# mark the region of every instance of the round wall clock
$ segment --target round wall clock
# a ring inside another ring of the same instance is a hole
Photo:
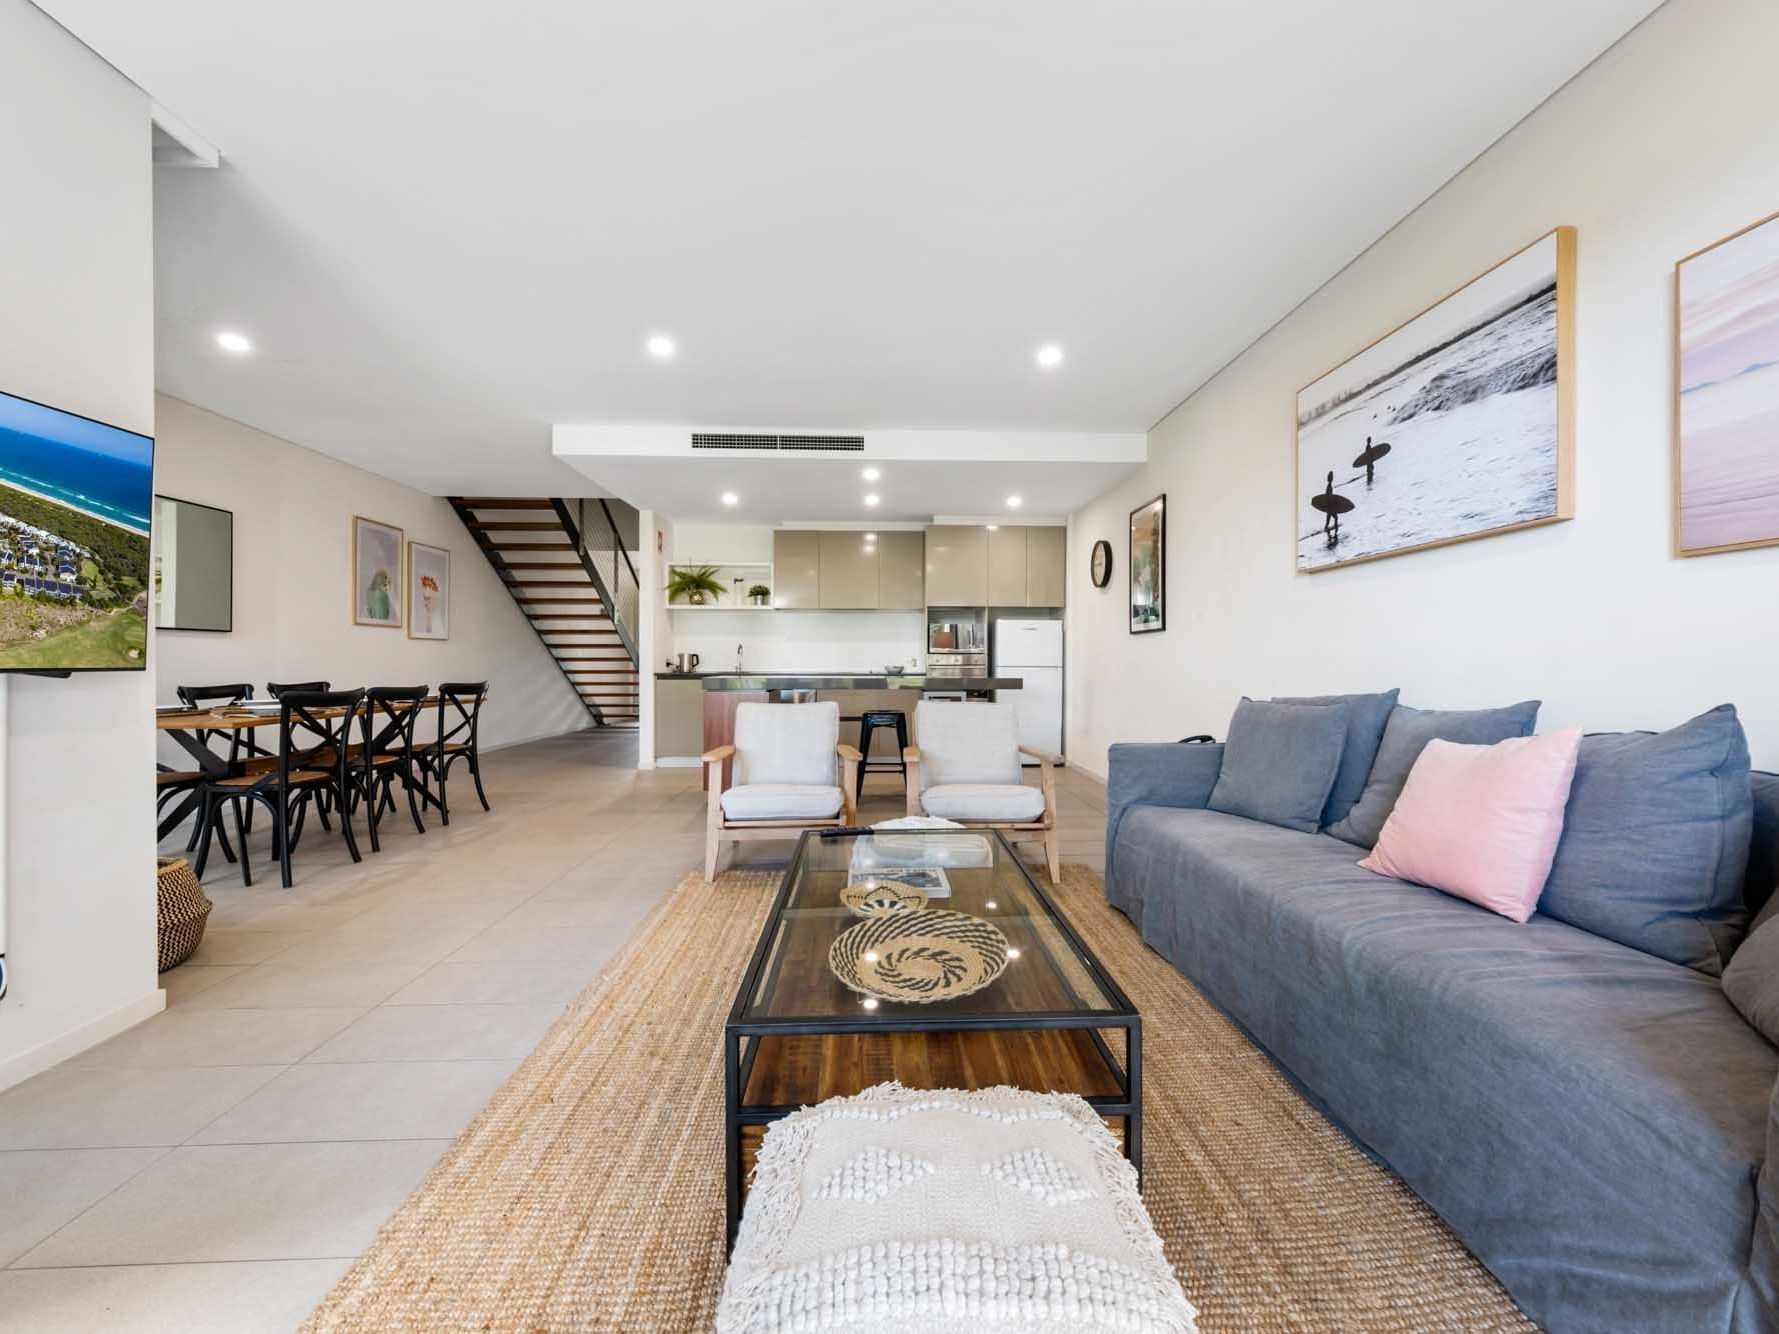
[[[1111,579],[1113,565],[1113,553],[1109,541],[1101,540],[1095,543],[1091,550],[1090,563],[1090,576],[1095,588],[1105,588]]]

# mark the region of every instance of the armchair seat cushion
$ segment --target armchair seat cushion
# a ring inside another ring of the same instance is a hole
[[[928,815],[961,821],[1034,821],[1043,815],[1045,802],[1041,789],[1020,784],[957,783],[928,787],[922,794],[922,803]]]
[[[836,785],[777,783],[756,783],[732,787],[721,793],[721,804],[726,818],[733,820],[782,820],[831,818],[839,813],[843,802],[842,789]]]

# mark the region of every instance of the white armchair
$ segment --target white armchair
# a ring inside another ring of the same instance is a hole
[[[831,701],[806,704],[741,703],[735,710],[734,742],[706,753],[700,758],[709,768],[705,881],[713,880],[722,845],[741,841],[792,838],[805,829],[853,824],[859,753],[855,747],[839,743],[839,705]],[[726,761],[733,758],[731,781],[725,789],[723,774]]]
[[[916,707],[914,725],[915,745],[906,747],[908,814],[940,817],[971,825],[1000,828],[1014,841],[1042,842],[1051,882],[1060,881],[1060,855],[1056,823],[1054,756],[1019,744],[1014,705],[923,700]],[[1022,782],[1021,753],[1039,760],[1039,787]]]

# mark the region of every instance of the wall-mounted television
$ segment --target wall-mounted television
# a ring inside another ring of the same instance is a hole
[[[0,671],[60,672],[144,669],[147,663],[153,438],[0,392]]]

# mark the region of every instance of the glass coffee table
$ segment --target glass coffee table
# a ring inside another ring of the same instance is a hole
[[[1141,1016],[997,831],[957,830],[816,830],[803,833],[749,964],[725,1028],[727,1229],[731,1246],[739,1223],[745,1179],[766,1126],[799,1108],[894,1079],[914,1088],[979,1088],[999,1085],[1078,1094],[1111,1122],[1133,1167],[1141,1167]]]

